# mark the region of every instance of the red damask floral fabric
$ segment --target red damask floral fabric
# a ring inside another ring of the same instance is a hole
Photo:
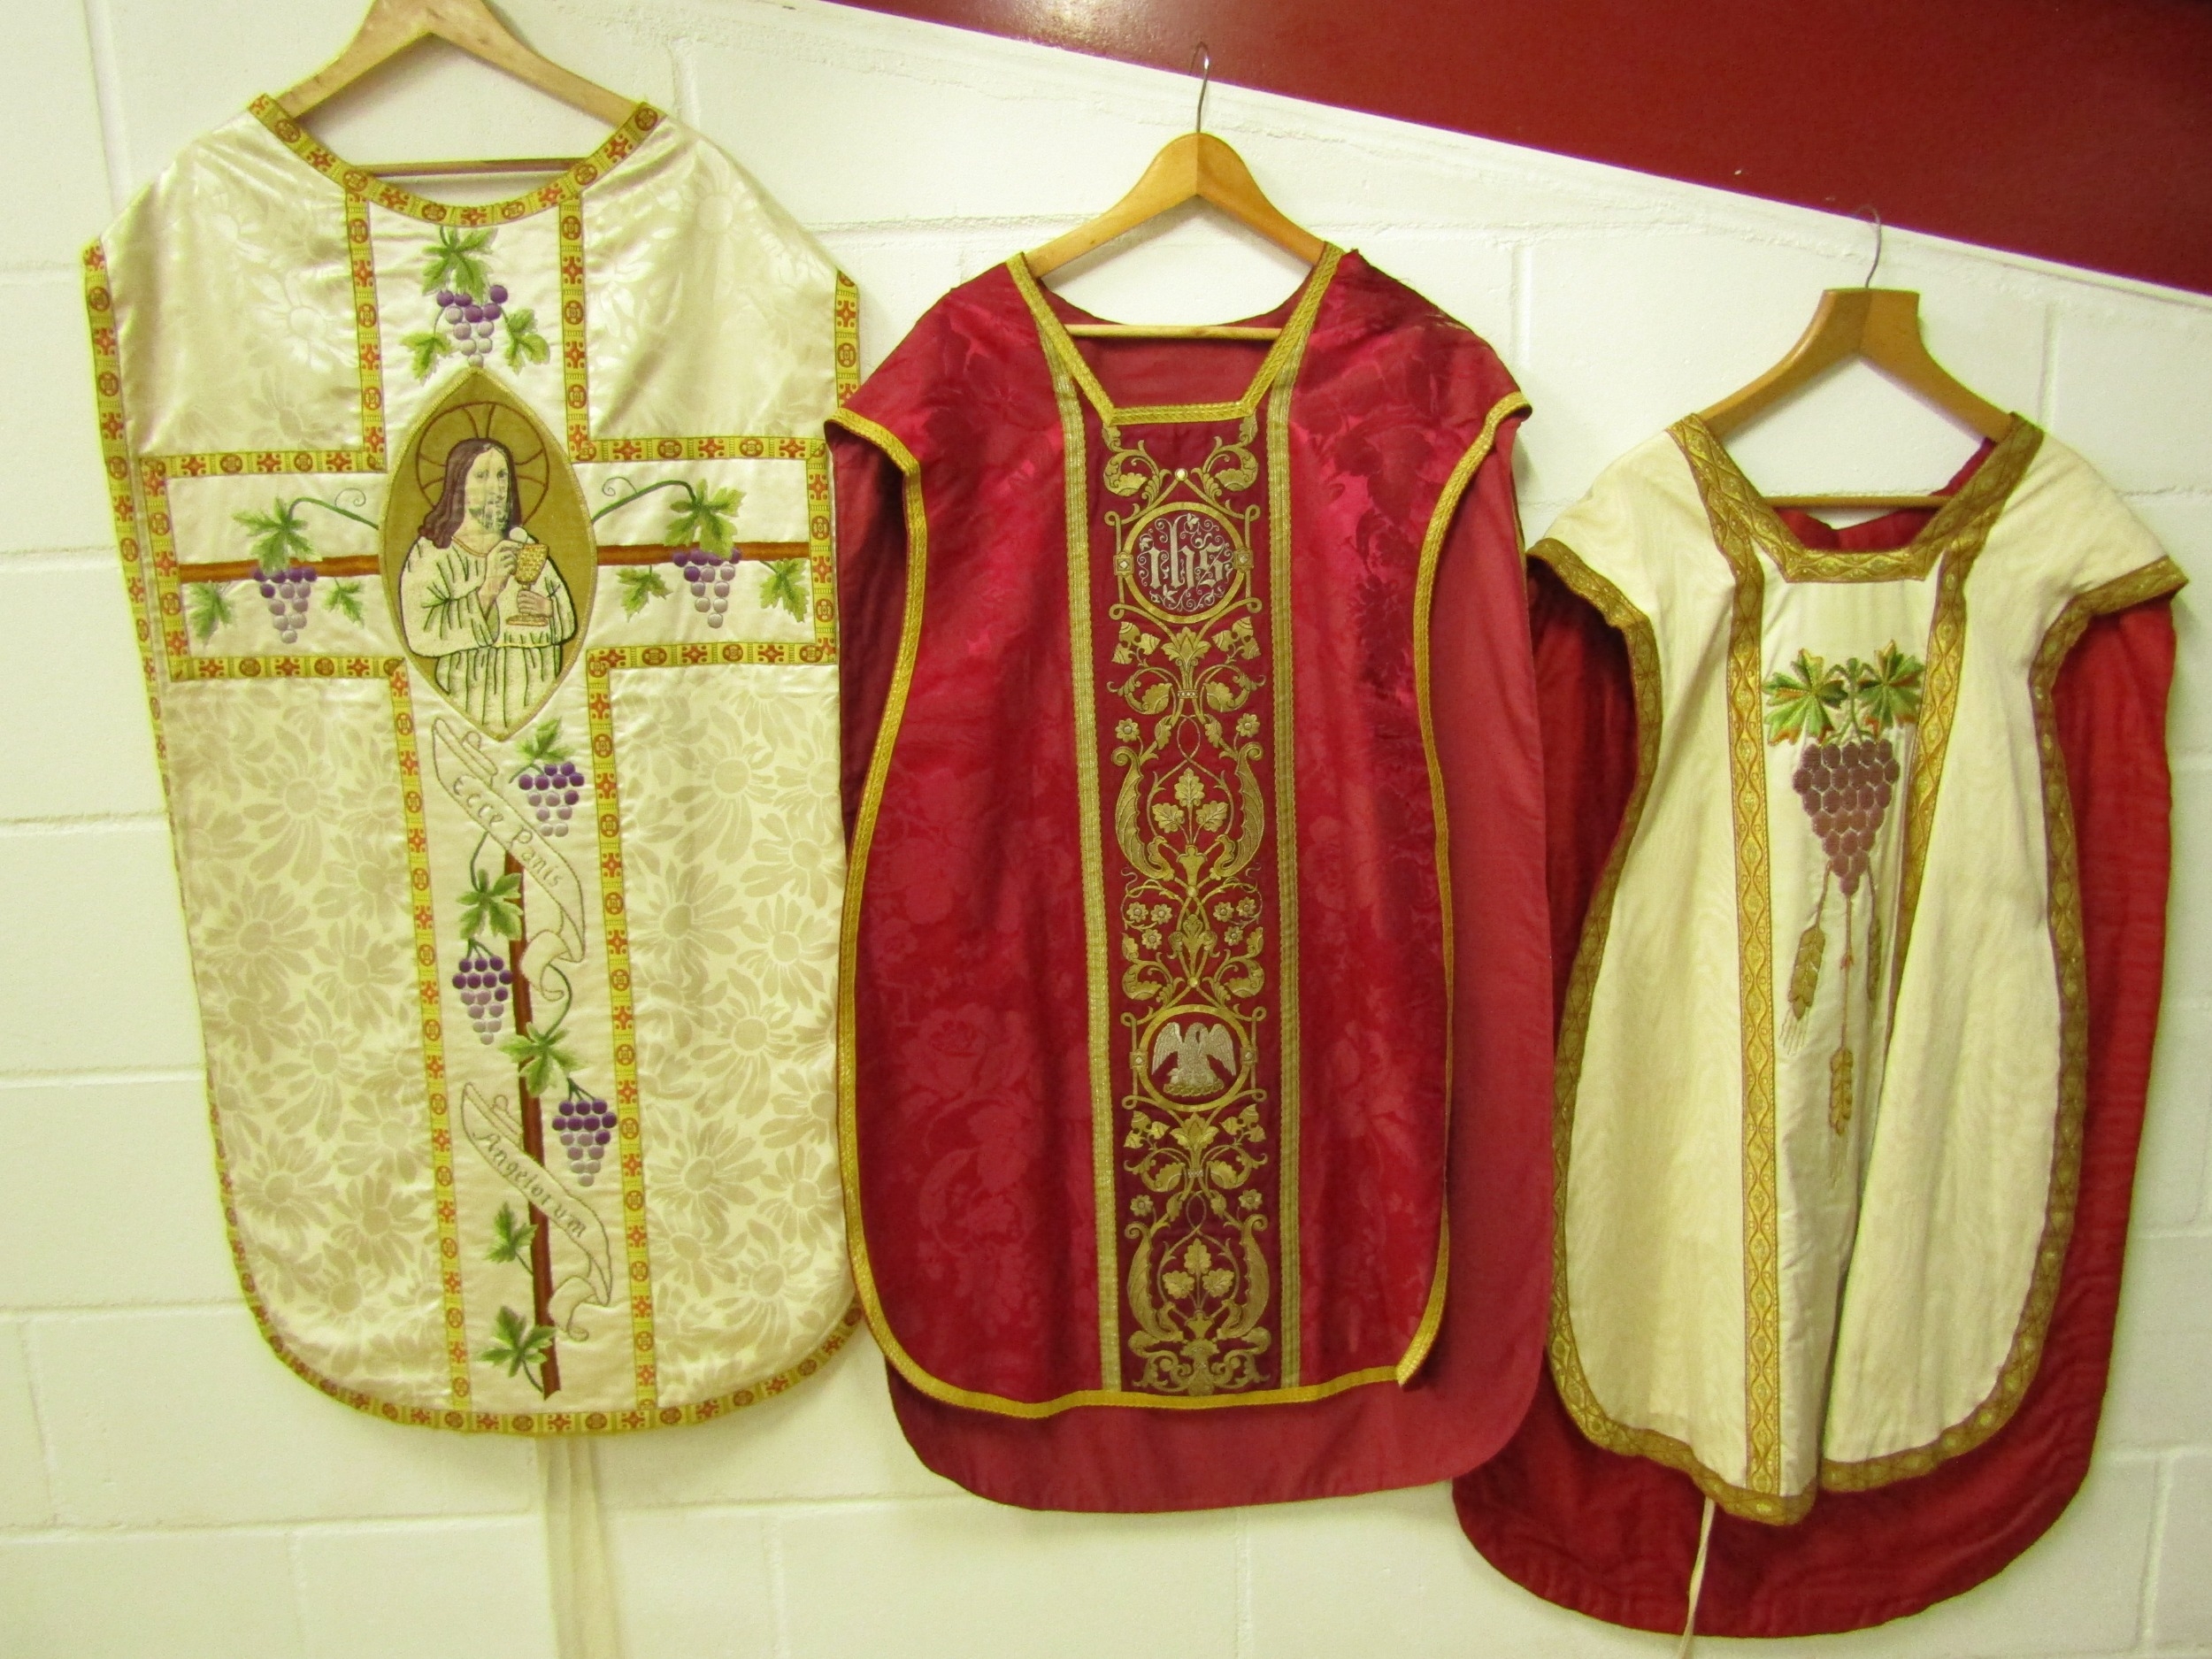
[[[1540,752],[1509,465],[1517,395],[1486,346],[1354,255],[1266,321],[1306,334],[1302,361],[1263,342],[1081,341],[1095,395],[1054,382],[1045,335],[1014,273],[996,270],[941,301],[853,402],[851,430],[834,432],[846,641],[846,808],[868,843],[849,956],[852,1094],[846,1155],[856,1247],[903,1426],[926,1463],[983,1494],[1040,1508],[1184,1509],[1426,1482],[1488,1455],[1518,1421],[1537,1370],[1547,1286],[1549,963]],[[1193,1204],[1152,1148],[1217,1133],[1242,1149],[1211,1220],[1168,1229],[1152,1199]],[[1448,834],[1449,926],[1417,680],[1424,534],[1439,521],[1429,664]],[[1094,979],[1087,960],[1080,732],[1087,731],[1108,963]],[[1245,1107],[1210,1124],[1129,1106],[1148,1089],[1200,1099],[1233,1068]],[[1178,950],[1236,958],[1206,1004],[1164,1006]],[[1219,1316],[1199,1343],[1156,1341],[1141,1285]],[[1110,1016],[1109,1158],[1094,1145],[1092,998]],[[1070,511],[1087,534],[1087,680],[1071,646]],[[918,489],[926,565],[915,626],[906,492]],[[1434,1345],[1408,1385],[1391,1370],[1427,1329]],[[1118,853],[1167,848],[1154,880]],[[1447,1213],[1449,1296],[1432,1302]],[[1171,903],[1181,859],[1204,903]],[[894,667],[902,628],[912,644],[903,696]],[[877,758],[887,709],[900,715],[895,744]],[[1269,396],[1239,396],[1278,366]]]
[[[1701,1632],[1723,1637],[1787,1637],[1863,1628],[1910,1614],[1985,1581],[2040,1536],[2069,1503],[2088,1467],[2105,1386],[2162,971],[2170,796],[2162,732],[2175,648],[2170,608],[2162,601],[2093,621],[2062,670],[2054,700],[2077,826],[2090,1015],[2089,1075],[2078,1217],[2040,1368],[2011,1421],[1986,1442],[1924,1476],[1865,1493],[1827,1492],[1798,1525],[1777,1528],[1717,1514],[1696,1620]],[[1465,1533],[1494,1566],[1545,1599],[1612,1623],[1663,1632],[1682,1628],[1702,1504],[1690,1481],[1656,1463],[1599,1449],[1575,1428],[1547,1374],[1509,1446],[1455,1484],[1456,1507]],[[1560,995],[1585,910],[1634,781],[1634,713],[1628,661],[1619,636],[1547,570],[1529,577],[1552,828],[1548,861],[1555,958]],[[1903,545],[1925,516],[1899,513],[1841,533],[1792,512],[1789,527],[1809,546],[1874,548]]]

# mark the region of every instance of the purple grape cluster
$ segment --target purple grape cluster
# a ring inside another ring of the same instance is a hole
[[[731,585],[737,572],[737,561],[733,557],[718,556],[696,549],[676,552],[673,561],[687,583],[695,610],[706,615],[710,627],[720,628],[726,612]]]
[[[1888,737],[1806,745],[1792,780],[1818,837],[1829,866],[1840,880],[1847,896],[1854,894],[1869,870],[1872,850],[1901,771]]]
[[[516,782],[533,808],[542,832],[557,838],[568,834],[571,818],[581,796],[585,780],[580,768],[570,759],[543,761],[520,773]]]
[[[502,959],[480,949],[472,949],[461,960],[450,981],[459,994],[480,1042],[489,1046],[505,1029],[512,975],[510,967]]]
[[[296,564],[280,572],[262,571],[257,583],[283,643],[293,644],[306,626],[316,575],[313,566]]]
[[[493,353],[497,324],[503,314],[509,290],[496,282],[489,286],[481,302],[466,290],[440,289],[434,296],[457,352],[472,361],[480,361]]]
[[[553,1115],[553,1126],[567,1155],[572,1171],[583,1187],[591,1187],[604,1158],[616,1125],[617,1117],[605,1100],[580,1094],[563,1102]]]

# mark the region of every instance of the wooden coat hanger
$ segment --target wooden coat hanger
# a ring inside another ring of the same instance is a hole
[[[498,18],[483,0],[374,0],[362,26],[341,54],[317,73],[286,91],[276,101],[296,120],[426,37],[434,36],[612,127],[623,125],[637,107],[634,101],[572,73],[526,46]],[[576,157],[518,157],[493,160],[386,164],[375,171],[396,176],[434,176],[461,173],[558,172],[575,165]]]
[[[1876,251],[1865,285],[1825,290],[1805,333],[1781,360],[1747,386],[1701,412],[1700,419],[1720,439],[1790,396],[1839,363],[1862,357],[1894,381],[1990,440],[2002,438],[2013,419],[1949,374],[1929,353],[1921,333],[1917,291],[1871,288],[1882,252],[1882,224],[1876,214]],[[1948,497],[1927,494],[1840,494],[1767,498],[1772,506],[1805,510],[1939,508]]]
[[[1105,212],[1025,255],[1032,275],[1042,277],[1193,198],[1209,203],[1309,265],[1318,261],[1326,244],[1281,213],[1262,192],[1241,157],[1229,144],[1202,131],[1203,105],[1210,79],[1211,56],[1202,42],[1195,56],[1203,60],[1194,130],[1163,146],[1133,189]],[[1080,324],[1069,326],[1071,335],[1220,339],[1272,339],[1281,332],[1278,328],[1225,326],[1168,326]]]

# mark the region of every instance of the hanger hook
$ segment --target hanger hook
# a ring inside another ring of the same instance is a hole
[[[1194,134],[1202,134],[1204,108],[1210,80],[1211,62],[1210,53],[1205,42],[1202,41],[1196,44],[1193,55],[1193,64],[1201,76],[1194,122]]]
[[[1874,253],[1865,277],[1861,285],[1863,288],[1870,288],[1880,265],[1884,249],[1885,226],[1878,208],[1869,204],[1863,211],[1870,217],[1875,233]]]

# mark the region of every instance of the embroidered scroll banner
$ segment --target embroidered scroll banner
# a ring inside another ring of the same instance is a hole
[[[559,856],[500,790],[498,765],[486,751],[480,736],[442,718],[432,726],[434,766],[442,785],[468,816],[504,849],[556,904],[555,918],[539,926],[526,941],[522,973],[534,982],[549,962],[581,963],[585,959],[584,903],[580,884],[572,868]]]
[[[572,1339],[584,1340],[589,1334],[576,1324],[576,1316],[582,1305],[611,1306],[616,1299],[611,1246],[604,1225],[585,1197],[526,1152],[520,1127],[503,1094],[488,1102],[473,1085],[464,1085],[461,1093],[463,1125],[469,1139],[491,1166],[585,1256],[586,1271],[564,1277],[552,1291],[553,1324]]]

